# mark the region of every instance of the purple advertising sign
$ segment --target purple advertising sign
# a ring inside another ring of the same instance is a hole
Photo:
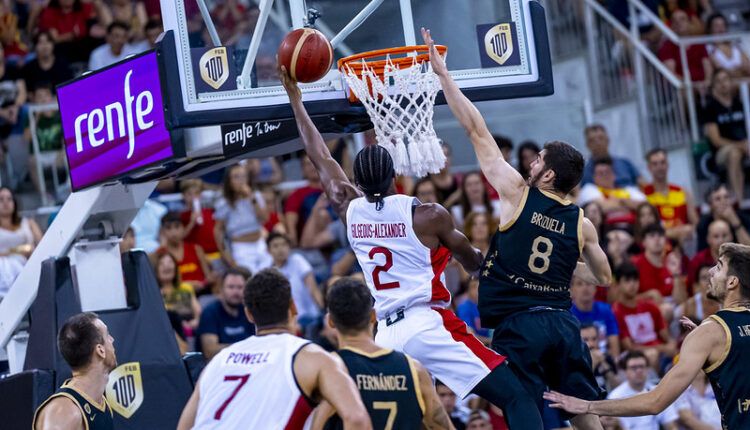
[[[168,159],[174,155],[170,134],[165,125],[161,88],[156,52],[149,52],[57,88],[59,105],[65,141],[65,147],[73,191],[119,177],[128,172]]]

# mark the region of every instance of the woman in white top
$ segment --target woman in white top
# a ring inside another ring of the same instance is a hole
[[[750,77],[750,58],[745,54],[737,43],[733,41],[726,41],[707,45],[707,50],[715,68],[726,70],[732,78],[745,78]],[[727,33],[727,22],[725,17],[721,13],[717,13],[710,16],[707,20],[708,31],[710,35],[719,35]]]
[[[249,185],[248,172],[244,165],[238,164],[227,169],[223,185],[223,197],[216,203],[214,213],[215,225],[214,236],[220,252],[225,261],[232,266],[238,265],[250,270],[253,274],[270,264],[271,258],[263,237],[263,225],[268,217],[268,212],[261,193],[252,190]]]
[[[42,234],[40,228],[33,219],[21,218],[18,213],[18,207],[15,197],[10,189],[5,187],[0,187],[0,300],[5,296],[37,244],[41,240]]]

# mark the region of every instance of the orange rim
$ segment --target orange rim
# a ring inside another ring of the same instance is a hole
[[[420,53],[416,57],[416,61],[421,62],[429,59],[429,47],[426,45],[415,45],[374,50],[352,55],[338,60],[337,65],[340,71],[346,66],[360,77],[364,67],[360,60],[365,60],[366,66],[382,78],[387,61],[385,58],[378,60],[370,60],[376,58],[390,56],[391,63],[398,67],[411,65],[415,57],[408,56],[394,57],[394,55],[405,54],[416,52]],[[436,45],[438,52],[443,56],[447,51],[447,47],[443,45]]]
[[[386,58],[374,60],[377,58],[384,57],[389,57],[392,64],[399,68],[411,66],[415,60],[420,63],[429,60],[429,46],[425,45],[415,45],[374,50],[352,55],[338,60],[337,65],[340,72],[345,73],[350,70],[360,78],[365,67],[371,70],[383,80],[385,67],[388,62]],[[444,45],[435,45],[439,53],[444,56],[448,48]],[[350,91],[349,100],[352,103],[360,102],[355,94]],[[413,52],[417,52],[418,56],[414,57],[404,55]],[[365,64],[363,65],[361,60],[364,60]],[[393,55],[403,55],[398,57]]]

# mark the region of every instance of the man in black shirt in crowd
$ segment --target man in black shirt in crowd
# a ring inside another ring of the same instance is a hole
[[[31,91],[35,88],[42,82],[50,82],[54,87],[73,78],[73,74],[66,60],[55,53],[55,44],[50,34],[44,31],[39,33],[34,37],[33,41],[36,58],[28,62],[22,69],[22,74],[26,84],[27,90]]]
[[[743,168],[744,162],[748,154],[748,139],[743,108],[738,96],[734,95],[731,78],[727,71],[719,69],[713,74],[711,89],[711,95],[704,110],[705,128],[705,133],[711,143],[717,165],[726,168],[731,189],[740,201],[744,196],[744,188],[745,174]]]

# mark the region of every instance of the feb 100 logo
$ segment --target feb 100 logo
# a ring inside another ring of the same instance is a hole
[[[106,391],[106,397],[112,409],[128,420],[140,407],[144,400],[144,393],[139,362],[128,362],[120,365],[110,373]]]

